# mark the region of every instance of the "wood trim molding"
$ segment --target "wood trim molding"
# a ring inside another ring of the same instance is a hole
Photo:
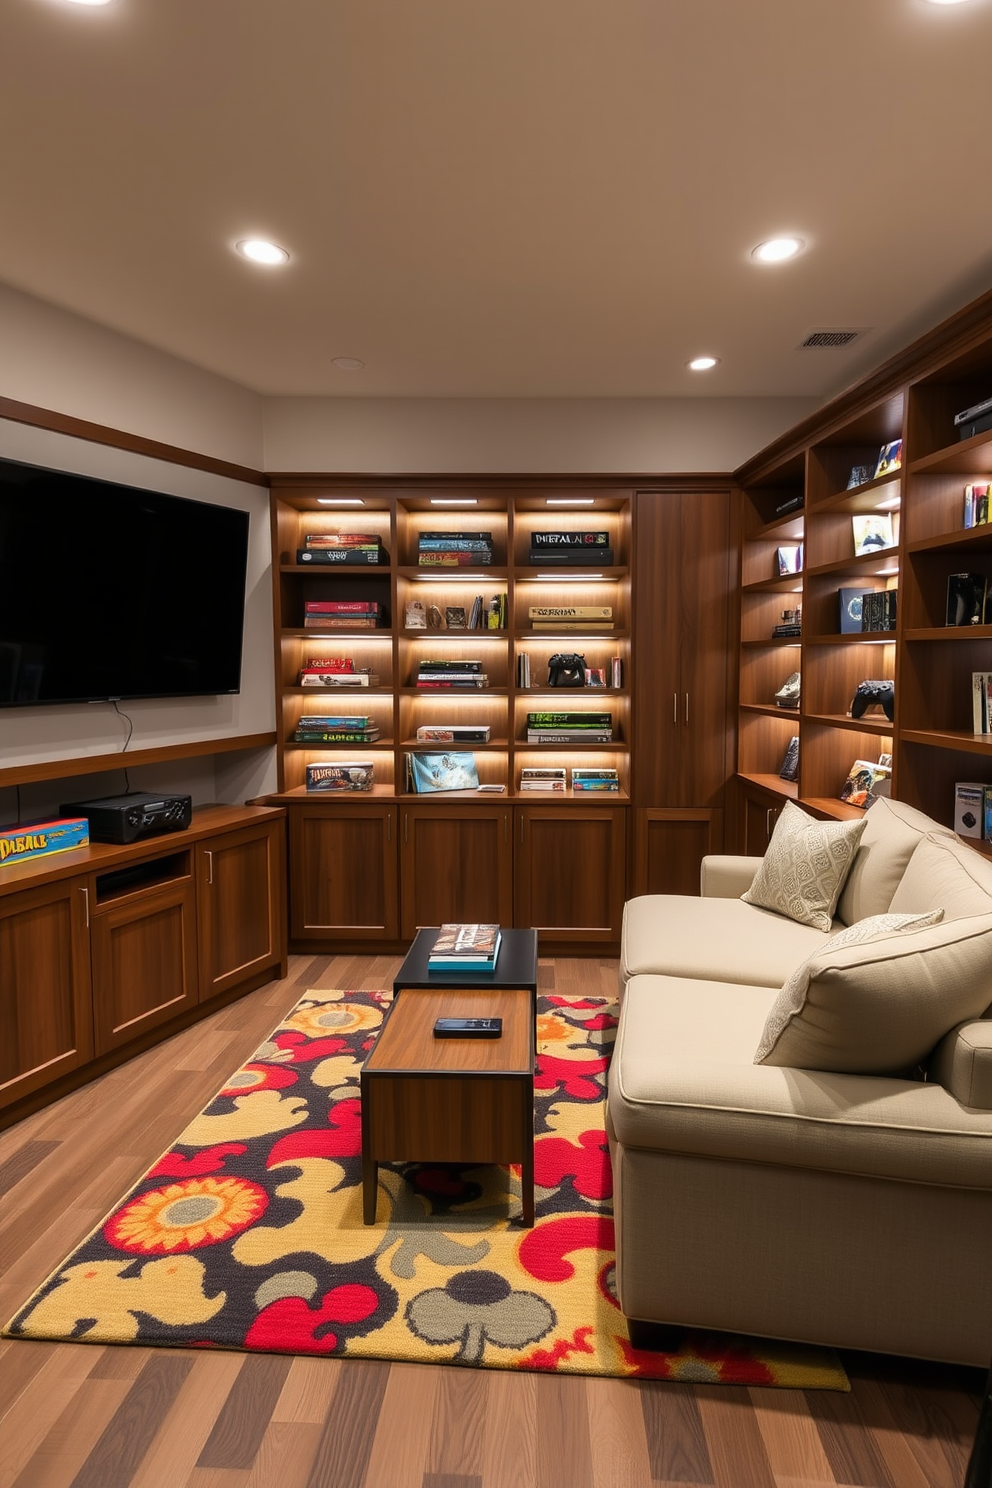
[[[0,396],[0,418],[94,442],[258,486],[268,487],[269,477],[263,472],[144,437],[5,397]]]
[[[274,747],[277,741],[277,733],[273,731],[248,735],[222,737],[128,751],[50,761],[0,768],[0,788],[127,768],[132,766],[170,762],[180,759]]]
[[[532,490],[586,489],[636,491],[730,488],[736,483],[730,472],[700,473],[577,473],[552,474],[516,473],[407,474],[368,473],[269,472],[266,478],[271,486],[303,488],[384,487],[393,495],[398,494],[397,487],[402,484],[411,496],[453,487],[470,487],[475,490],[518,490],[524,480]]]

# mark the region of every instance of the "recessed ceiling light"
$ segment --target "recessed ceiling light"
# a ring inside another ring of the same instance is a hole
[[[478,504],[478,498],[431,498],[431,505],[440,506],[473,506]]]
[[[255,238],[239,241],[236,246],[238,252],[244,257],[256,263],[268,266],[282,265],[288,262],[290,256],[287,250],[269,241]]]
[[[101,6],[110,3],[110,0],[70,0],[70,3],[92,6]]]
[[[333,365],[340,370],[351,371],[355,371],[362,370],[366,364],[361,359],[345,356],[341,356],[333,358]]]
[[[697,372],[709,370],[716,366],[720,359],[712,356],[705,355],[694,358],[686,364],[689,369]]]
[[[321,505],[348,506],[361,506],[365,504],[364,498],[350,497],[325,497],[323,498],[317,498],[317,503]]]
[[[580,576],[573,574],[569,574],[567,582],[610,582],[607,576],[600,573],[584,573]],[[529,577],[542,582],[562,582],[562,574],[540,573]]]
[[[929,3],[947,5],[961,3],[961,0],[929,0]]]
[[[760,244],[752,250],[752,257],[761,262],[776,263],[784,261],[797,255],[805,245],[802,239],[789,236],[770,239]]]
[[[570,497],[566,498],[546,498],[546,505],[551,506],[593,506],[595,503],[595,498],[589,498]]]

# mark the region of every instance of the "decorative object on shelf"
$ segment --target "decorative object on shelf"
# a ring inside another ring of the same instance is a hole
[[[306,791],[335,791],[346,792],[371,791],[374,783],[374,763],[370,760],[341,762],[332,764],[307,764],[306,769]]]
[[[782,546],[776,548],[776,566],[777,576],[783,576],[802,572],[803,566],[803,544]]]
[[[777,504],[774,510],[774,516],[779,517],[804,508],[804,493],[798,493],[789,497]]]
[[[429,531],[418,534],[417,566],[427,568],[449,568],[491,566],[493,558],[492,532],[451,532]]]
[[[981,839],[983,835],[985,812],[985,784],[978,782],[956,782],[955,787],[954,820],[954,830],[962,837]]]
[[[895,589],[866,592],[863,597],[861,630],[866,633],[895,631],[897,615],[898,591]]]
[[[867,809],[874,804],[880,796],[891,794],[891,766],[884,766],[880,763],[858,759],[854,763],[840,792],[840,800],[848,804]]]
[[[862,622],[864,601],[868,599],[872,591],[865,591],[861,586],[855,587],[842,587],[838,589],[839,630],[840,634],[860,633],[864,628]]]
[[[949,574],[947,583],[946,625],[956,627],[982,624],[986,608],[987,579],[982,573],[967,573]]]
[[[466,613],[464,607],[460,606],[447,606],[445,610],[445,618],[447,630],[463,630],[467,628],[466,621]]]
[[[381,604],[376,601],[328,601],[306,600],[304,604],[304,629],[375,629],[380,625],[383,612]]]
[[[618,689],[623,686],[623,664],[621,656],[612,656],[610,661],[611,687]]]
[[[991,481],[966,483],[964,490],[963,526],[967,529],[989,523],[989,496]]]
[[[486,628],[492,630],[501,630],[506,628],[507,620],[507,597],[505,592],[491,597],[488,610]]]
[[[979,735],[992,734],[992,672],[972,672],[973,732]]]
[[[405,606],[405,625],[408,630],[427,630],[427,612],[425,604],[418,599],[410,599]]]
[[[592,668],[587,667],[584,672],[585,684],[587,687],[606,688],[606,672],[604,668]]]
[[[428,753],[408,753],[405,757],[408,774],[408,789],[415,793],[424,793],[477,790],[480,785],[474,753],[465,752]]]
[[[988,398],[954,415],[954,423],[959,440],[965,440],[992,428],[992,398]]]
[[[892,681],[867,679],[858,684],[850,709],[850,716],[854,719],[861,719],[869,706],[877,705],[882,707],[888,721],[894,721],[894,685]]]
[[[852,466],[847,484],[847,489],[852,490],[868,482],[874,478],[876,465],[859,464]]]
[[[427,628],[431,630],[440,630],[444,629],[444,618],[440,609],[437,605],[432,603],[427,606]]]
[[[857,514],[851,517],[855,557],[893,547],[895,543],[894,530],[892,515],[888,513],[871,513],[867,514]]]
[[[85,817],[66,817],[55,819],[43,819],[0,828],[0,866],[89,845],[89,820]]]
[[[299,677],[299,685],[305,688],[322,687],[371,687],[379,685],[379,675],[366,668],[356,667],[351,658],[318,658],[305,661]]]
[[[585,656],[574,653],[556,653],[549,658],[548,665],[549,673],[547,686],[555,688],[572,688],[585,686]]]
[[[800,705],[801,683],[801,675],[800,671],[794,671],[786,680],[774,695],[775,704],[781,708],[798,709]]]
[[[380,537],[376,534],[338,533],[305,534],[303,548],[297,550],[297,563],[359,566],[380,565],[386,560]]]
[[[781,623],[775,626],[772,633],[773,638],[799,637],[801,633],[801,607],[781,611]]]
[[[792,736],[778,773],[781,779],[792,782],[797,781],[799,764],[799,749],[800,743],[799,736]]]
[[[883,445],[880,451],[874,473],[876,479],[900,470],[902,461],[902,438],[896,440]]]
[[[605,531],[548,531],[531,533],[529,562],[533,565],[585,566],[592,565],[613,566],[613,553],[609,533]]]
[[[590,606],[528,606],[528,617],[531,628],[538,630],[613,630],[613,609],[612,605]]]

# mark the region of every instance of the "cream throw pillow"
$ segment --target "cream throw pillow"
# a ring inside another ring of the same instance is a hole
[[[987,1004],[992,976],[992,914],[932,923],[937,911],[852,944],[852,932],[870,931],[871,920],[847,929],[819,948],[787,982],[771,1010],[755,1058],[756,1063],[843,1073],[898,1074],[919,1064],[951,1029],[966,1019],[979,1016]],[[878,916],[874,922],[891,921],[892,916]]]
[[[834,911],[866,825],[866,817],[845,821],[820,821],[810,816],[790,801],[785,804],[773,831],[766,853],[751,886],[741,897],[744,902],[775,911],[797,922],[825,931],[830,931]]]

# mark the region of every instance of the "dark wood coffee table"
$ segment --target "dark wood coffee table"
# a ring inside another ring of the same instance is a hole
[[[405,989],[430,990],[448,988],[475,988],[499,991],[525,987],[531,994],[536,1041],[538,935],[535,929],[501,929],[502,937],[494,971],[490,973],[436,972],[429,971],[428,960],[439,932],[438,928],[424,928],[418,932],[394,980],[393,987],[394,1000]],[[493,1013],[499,1015],[500,1009],[494,1006]]]
[[[410,1161],[522,1165],[522,1222],[528,1227],[534,1224],[534,1030],[532,996],[529,988],[481,989],[465,988],[421,989],[414,996],[395,998],[361,1073],[361,1097],[364,1224],[375,1223],[378,1163]],[[436,1018],[501,1016],[504,1028],[500,1039],[435,1039],[432,1032]]]

